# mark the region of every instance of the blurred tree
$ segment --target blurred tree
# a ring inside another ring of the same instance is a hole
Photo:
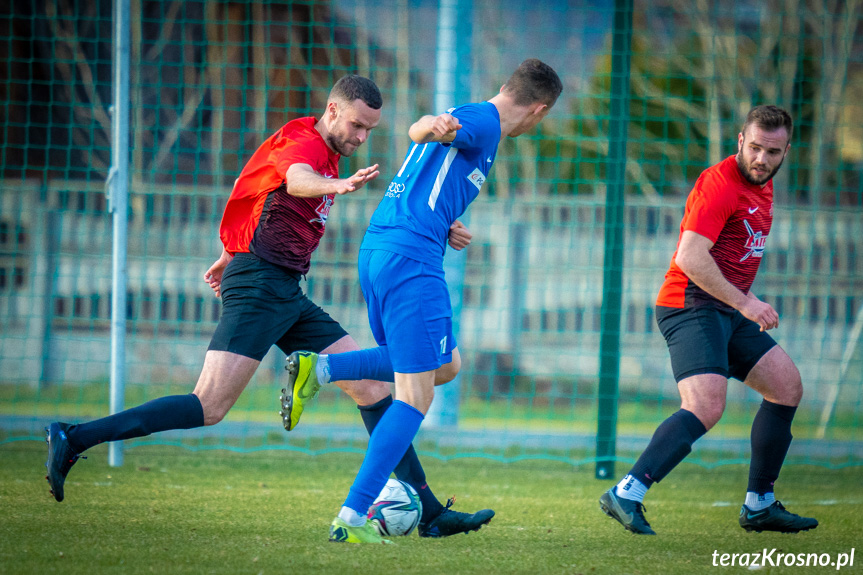
[[[167,0],[132,0],[132,66],[131,73],[133,182],[228,185],[265,134],[292,118],[320,112],[331,84],[344,73],[361,73],[371,77],[385,90],[399,79],[401,93],[408,93],[407,83],[419,87],[425,81],[391,50],[381,49],[376,41],[336,15],[329,2],[250,3]],[[26,98],[14,82],[4,88],[9,116],[20,119],[6,130],[0,143],[27,147],[25,156],[12,151],[6,156],[20,160],[5,164],[6,176],[16,171],[45,178],[102,179],[106,173],[110,155],[111,41],[111,0],[80,3],[69,0],[43,0],[16,7],[11,20],[17,32],[11,45],[18,62],[28,62],[29,66],[5,77],[26,77]],[[365,146],[364,157],[389,153],[389,140],[382,146]],[[381,126],[391,121],[386,113]]]
[[[699,0],[685,7],[672,0],[656,0],[635,4],[629,138],[627,172],[629,191],[653,198],[669,193],[687,193],[702,170],[736,151],[735,138],[746,112],[754,105],[773,102],[790,110],[795,117],[796,133],[789,158],[776,183],[777,200],[822,204],[842,203],[836,197],[859,203],[859,194],[832,194],[841,181],[856,191],[860,176],[842,176],[841,163],[842,110],[850,104],[851,93],[846,89],[849,73],[861,73],[861,43],[856,32],[860,25],[860,0],[841,2],[826,0],[771,0],[767,2],[729,3],[718,0]],[[589,96],[572,103],[572,127],[577,141],[563,145],[574,161],[561,176],[574,182],[571,191],[579,193],[591,190],[579,183],[603,180],[602,164],[596,161],[607,153],[606,131],[611,58],[607,48],[597,62]]]

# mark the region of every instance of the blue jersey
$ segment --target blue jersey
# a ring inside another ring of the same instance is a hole
[[[412,144],[398,173],[392,181],[372,217],[361,248],[385,250],[442,268],[449,228],[477,196],[494,162],[501,135],[500,117],[495,106],[489,102],[468,104],[449,110],[462,126],[451,143]]]

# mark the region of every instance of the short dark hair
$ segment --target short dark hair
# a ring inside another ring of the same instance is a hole
[[[747,128],[751,125],[755,125],[766,131],[774,131],[780,128],[785,128],[790,142],[793,131],[793,121],[790,115],[785,109],[772,105],[759,105],[750,110],[742,127],[741,132],[745,135]]]
[[[366,105],[373,109],[377,110],[381,108],[383,103],[381,94],[375,83],[370,79],[357,75],[346,75],[339,79],[333,87],[328,97],[328,100],[340,100],[350,103],[358,99],[362,100]]]
[[[535,58],[531,58],[522,62],[505,84],[503,88],[503,92],[513,97],[516,105],[524,106],[539,102],[546,104],[550,107],[555,103],[563,88],[562,83],[557,73],[548,65]]]

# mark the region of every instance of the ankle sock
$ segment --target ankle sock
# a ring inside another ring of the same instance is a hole
[[[643,502],[644,497],[647,493],[648,487],[632,475],[628,474],[619,482],[615,489],[615,495],[618,497],[639,502]]]
[[[773,492],[759,494],[751,491],[746,493],[745,504],[751,511],[758,511],[767,508],[775,502],[775,496]]]

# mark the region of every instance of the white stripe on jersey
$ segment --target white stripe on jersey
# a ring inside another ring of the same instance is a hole
[[[437,199],[444,181],[451,165],[459,149],[451,147],[447,154],[441,167],[438,173],[429,199],[428,204],[432,211],[434,211]]]
[[[416,149],[418,144],[414,144],[409,154],[405,160],[401,168],[397,174],[397,177],[401,177],[404,170]]]

